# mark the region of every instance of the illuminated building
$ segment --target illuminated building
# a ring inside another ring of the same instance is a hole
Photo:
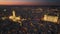
[[[50,13],[52,12],[47,12],[47,13],[43,15],[45,16],[41,19],[44,21],[50,22],[58,24],[59,22],[58,23],[59,17],[59,13],[54,13],[56,12],[52,13],[54,12]]]
[[[9,16],[9,20],[10,19],[15,22],[20,22],[21,24],[21,17],[19,15],[18,18],[15,14],[15,11],[13,9],[12,16]]]

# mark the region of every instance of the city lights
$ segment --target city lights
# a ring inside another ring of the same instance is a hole
[[[15,11],[13,9],[12,13],[12,16],[9,16],[9,19],[15,22],[17,22],[22,23],[20,22],[25,20],[27,20],[23,18],[22,20],[20,16],[17,17],[15,14]]]
[[[58,16],[54,16],[44,15],[43,21],[44,19],[44,21],[48,21],[56,23],[58,22]]]
[[[6,20],[7,17],[2,17],[2,20]]]
[[[59,15],[60,11],[59,12],[60,9],[56,8],[57,9],[48,7],[47,8],[43,7],[29,7],[31,6],[27,7],[18,7],[20,6],[16,7],[15,6],[13,7],[14,6],[10,7],[11,6],[5,7],[4,5],[4,8],[0,8],[1,12],[0,13],[0,27],[1,25],[0,30],[1,31],[0,34],[55,34],[56,32],[56,34],[60,33],[60,27],[59,29],[60,25],[60,13]]]
[[[16,18],[15,11],[12,12],[13,15],[8,17],[10,18],[8,19],[14,20],[12,21],[17,22],[21,20],[21,18],[19,16],[17,17]]]

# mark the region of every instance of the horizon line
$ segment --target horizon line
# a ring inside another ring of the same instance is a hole
[[[51,2],[0,2],[0,5],[60,5],[59,2],[53,2],[55,3]]]

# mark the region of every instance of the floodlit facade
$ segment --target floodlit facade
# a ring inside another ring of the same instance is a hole
[[[44,20],[45,21],[56,22],[58,21],[58,16],[54,16],[44,15],[43,21]]]

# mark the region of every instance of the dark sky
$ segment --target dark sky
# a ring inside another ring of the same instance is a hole
[[[0,5],[60,5],[60,0],[0,0]]]

